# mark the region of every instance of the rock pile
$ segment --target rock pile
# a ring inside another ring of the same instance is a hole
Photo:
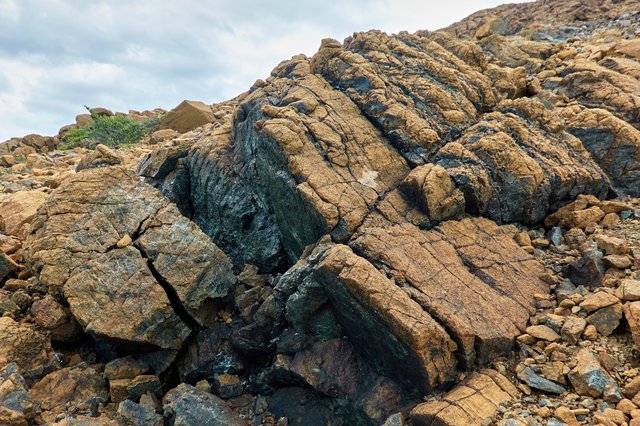
[[[640,119],[638,115],[640,11],[625,1],[589,0],[587,5],[552,0],[505,7],[476,14],[442,31],[390,35],[377,31],[355,34],[344,41],[324,40],[314,57],[294,56],[236,98],[213,106],[187,100],[169,112],[128,112],[136,121],[160,114],[160,128],[134,147],[57,150],[60,138],[32,135],[0,144],[0,272],[0,424],[49,424],[160,425],[164,424],[287,425],[433,425],[559,425],[640,423],[640,198]],[[82,114],[71,127],[85,125],[92,117]]]

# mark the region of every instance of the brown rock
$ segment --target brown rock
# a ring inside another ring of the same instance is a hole
[[[131,341],[155,345],[162,348],[178,349],[190,330],[174,311],[163,286],[169,286],[188,313],[199,323],[215,320],[215,301],[226,297],[236,283],[228,259],[195,225],[181,215],[175,206],[154,189],[141,182],[136,175],[119,166],[86,170],[69,179],[56,190],[40,212],[32,233],[25,243],[25,257],[43,285],[62,289],[72,312],[85,331],[117,343]],[[116,246],[125,235],[134,236],[132,244],[122,248]]]
[[[24,224],[30,224],[34,217],[38,208],[44,203],[48,196],[46,193],[39,191],[19,191],[0,198],[0,214],[4,219],[6,227],[6,234],[20,236],[19,233]]]
[[[636,350],[640,350],[640,302],[628,302],[624,304],[624,315],[631,330],[632,337],[634,342],[634,346]]]
[[[30,398],[35,402],[44,410],[50,411],[50,414],[64,412],[67,406],[75,407],[92,401],[105,403],[108,399],[108,393],[106,388],[106,384],[101,374],[92,367],[84,366],[77,366],[60,369],[49,374],[36,383],[30,388],[29,393]]]
[[[627,398],[632,399],[639,391],[640,393],[640,376],[633,378],[630,382],[625,385],[625,394]]]
[[[598,291],[600,292],[593,293],[586,296],[583,302],[581,302],[579,306],[586,311],[590,313],[607,306],[608,306],[621,302],[618,298],[611,294],[605,291]]]
[[[400,186],[403,191],[416,205],[420,207],[431,220],[438,222],[447,219],[454,218],[460,215],[464,212],[464,197],[462,192],[455,187],[451,179],[444,168],[432,164],[429,164],[419,167],[411,171]]]
[[[610,255],[603,257],[603,261],[606,266],[620,269],[624,269],[628,268],[632,266],[632,262],[628,255]]]
[[[535,326],[531,326],[527,327],[526,332],[537,339],[541,340],[545,340],[551,342],[556,342],[562,339],[555,331],[548,327],[544,325],[537,325]]]
[[[82,170],[93,168],[113,166],[118,165],[123,163],[123,158],[119,153],[102,144],[98,144],[94,149],[82,157],[76,168],[77,173]]]
[[[565,321],[561,329],[561,335],[563,340],[570,344],[576,344],[578,340],[581,336],[587,325],[587,322],[583,319],[579,317],[569,316]]]
[[[611,228],[621,220],[619,215],[615,213],[607,213],[601,221],[600,224],[603,228],[607,229]]]
[[[580,395],[596,397],[600,397],[603,393],[608,385],[617,386],[615,382],[611,377],[602,367],[596,355],[590,349],[584,348],[577,353],[576,358],[577,366],[567,375],[576,392]]]
[[[623,306],[620,302],[600,309],[599,309],[587,317],[586,321],[590,324],[595,326],[599,334],[605,336],[609,336],[619,325],[623,315]]]
[[[570,408],[563,406],[556,408],[556,410],[553,416],[562,422],[566,423],[569,426],[579,426],[580,424],[575,415]]]
[[[0,317],[0,368],[4,367],[11,362],[15,362],[20,368],[25,379],[29,381],[39,377],[51,368],[56,364],[55,356],[48,338],[34,327],[30,325],[16,322],[12,319],[7,317]]]
[[[410,414],[413,424],[417,426],[425,426],[434,424],[449,425],[463,425],[482,424],[487,419],[491,419],[498,411],[498,407],[502,404],[506,404],[518,396],[519,392],[505,377],[494,371],[488,370],[483,370],[473,373],[463,382],[447,393],[438,401],[423,403],[415,407]]]
[[[631,279],[624,279],[620,281],[620,284],[615,293],[618,298],[623,301],[636,301],[640,300],[640,281]]]
[[[600,234],[595,236],[595,240],[597,243],[599,248],[605,252],[609,255],[622,255],[626,254],[629,250],[627,242],[623,239],[602,234]]]
[[[214,380],[213,387],[215,394],[225,399],[241,395],[243,391],[243,387],[241,379],[236,375],[225,374],[221,374]]]
[[[638,408],[632,401],[626,398],[623,399],[616,405],[616,409],[622,412],[627,415],[630,415],[632,411]]]
[[[527,232],[520,232],[516,234],[515,233],[514,239],[518,245],[522,247],[531,246],[531,239]]]
[[[172,110],[161,117],[159,127],[161,129],[171,129],[183,133],[187,132],[208,123],[213,122],[215,118],[211,107],[201,102],[185,100]]]
[[[596,340],[597,338],[598,333],[596,327],[592,325],[587,325],[587,326],[584,331],[583,336],[586,339],[592,341]]]
[[[149,365],[143,360],[139,360],[130,356],[120,358],[116,358],[105,365],[104,376],[111,381],[115,379],[123,379],[127,378],[130,379],[148,372],[150,369]]]

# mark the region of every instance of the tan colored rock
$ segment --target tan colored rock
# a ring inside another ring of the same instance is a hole
[[[489,220],[476,218],[441,223],[435,232],[426,232],[408,224],[395,225],[384,222],[370,226],[365,224],[352,240],[351,245],[357,253],[378,265],[384,265],[399,282],[407,283],[404,287],[420,305],[423,309],[437,317],[455,335],[459,345],[460,357],[471,366],[477,361],[481,364],[510,349],[514,338],[524,331],[529,315],[535,312],[535,294],[546,293],[546,283],[531,278],[541,276],[543,271],[539,263],[535,261],[513,241],[513,235]],[[425,275],[424,271],[434,271]],[[512,260],[504,262],[507,257]]]
[[[570,344],[576,344],[578,340],[581,336],[587,325],[586,321],[582,318],[573,316],[569,316],[565,321],[561,329],[561,333],[562,339]]]
[[[595,341],[597,338],[598,333],[596,327],[590,324],[585,329],[583,335],[584,338],[591,341]]]
[[[159,129],[171,129],[180,133],[184,133],[214,121],[215,117],[210,106],[198,101],[193,101],[185,100],[176,107],[161,117],[159,125]]]
[[[625,394],[627,398],[631,399],[637,394],[640,392],[640,376],[633,378],[630,382],[625,385]]]
[[[640,300],[640,281],[632,279],[622,279],[619,286],[616,290],[615,294],[620,300],[625,301],[636,301]]]
[[[636,350],[640,350],[640,302],[636,301],[637,302],[628,302],[624,304],[624,315],[627,322],[631,330],[632,337],[634,342],[634,346]]]
[[[586,311],[590,313],[602,308],[619,303],[619,299],[606,291],[598,291],[600,292],[593,293],[586,296],[583,302],[581,302],[579,306]]]
[[[570,408],[563,406],[556,408],[554,415],[558,420],[570,426],[579,426],[580,424],[575,415]]]
[[[44,203],[48,196],[46,193],[39,191],[20,191],[12,194],[0,197],[0,215],[4,218],[7,234],[19,236],[19,232],[25,224],[30,224],[34,217],[38,208]]]
[[[518,245],[522,247],[531,246],[531,239],[528,233],[526,232],[518,232],[514,237],[514,239]]]
[[[94,149],[82,157],[75,170],[78,172],[85,169],[112,166],[122,164],[123,160],[122,156],[116,151],[102,144],[98,144]]]
[[[621,269],[625,269],[631,267],[633,263],[630,257],[626,255],[611,255],[603,257],[603,261],[606,266]]]
[[[530,335],[537,339],[552,342],[556,342],[562,339],[555,331],[548,327],[544,325],[536,325],[527,327],[526,332]]]
[[[434,424],[449,425],[479,425],[491,418],[498,412],[498,407],[502,404],[506,404],[518,396],[519,392],[506,378],[495,371],[489,370],[483,370],[471,374],[468,378],[446,394],[440,400],[417,405],[411,412],[410,417],[415,426],[425,426]]]
[[[597,243],[599,248],[604,251],[608,255],[622,255],[627,254],[629,250],[628,243],[624,239],[603,234],[599,234],[595,236],[595,240]]]

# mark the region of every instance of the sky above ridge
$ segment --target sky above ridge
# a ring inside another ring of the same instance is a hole
[[[442,28],[478,10],[512,2],[501,0],[457,0],[441,1],[419,0],[342,0],[334,2],[279,0],[275,2],[238,0],[91,0],[0,0],[0,137],[0,141],[32,133],[54,135],[62,125],[73,123],[76,115],[84,112],[83,105],[106,107],[114,111],[142,110],[160,107],[169,110],[186,98],[212,103],[230,98],[248,89],[256,79],[265,78],[278,63],[298,53],[314,54],[323,38],[330,37],[341,41],[353,32],[380,29],[389,33]]]

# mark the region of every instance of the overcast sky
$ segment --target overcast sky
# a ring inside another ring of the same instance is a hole
[[[322,38],[331,37],[341,41],[351,33],[375,28],[394,33],[402,30],[437,29],[448,25],[477,10],[502,4],[505,0],[370,0],[309,1],[305,0],[254,1],[240,0],[90,0],[0,0],[0,141],[31,133],[54,135],[62,125],[74,122],[75,115],[84,112],[83,105],[106,107],[115,111],[141,110],[159,107],[170,109],[186,98],[211,103],[230,98],[248,89],[257,78],[265,78],[280,61],[299,53],[311,55],[316,51]]]

